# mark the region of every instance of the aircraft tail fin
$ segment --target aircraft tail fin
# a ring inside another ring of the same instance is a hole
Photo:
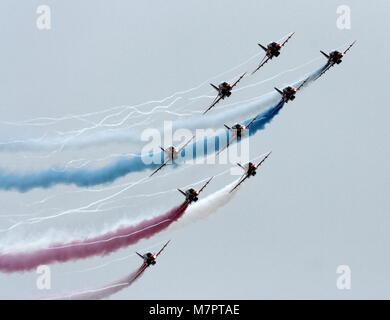
[[[177,189],[179,192],[185,196],[186,196],[186,193],[183,191],[179,189]]]
[[[325,57],[329,59],[329,55],[322,51],[320,51]]]
[[[239,164],[241,163],[236,163],[239,167],[245,171],[247,170],[242,166],[244,165]]]
[[[140,258],[144,260],[143,254],[142,256],[140,253],[136,252],[136,253]]]
[[[275,90],[282,95],[283,95],[283,92],[279,89],[275,87],[274,88]]]
[[[265,51],[267,51],[267,48],[260,44],[257,45],[259,46]]]
[[[215,90],[219,91],[219,88],[213,84],[210,83],[210,84]]]

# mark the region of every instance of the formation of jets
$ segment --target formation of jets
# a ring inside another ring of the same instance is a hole
[[[293,31],[282,43],[272,42],[265,46],[259,43],[257,44],[265,51],[265,55],[255,70],[250,74],[254,74],[270,60],[280,55],[282,49],[295,33]],[[210,84],[217,92],[217,96],[209,107],[202,113],[205,114],[213,108],[219,102],[227,97],[231,97],[232,91],[246,74],[245,72],[233,83],[223,82],[218,85]],[[232,141],[241,139],[245,131],[256,121],[256,117],[246,124],[237,123],[232,126],[224,125],[227,130],[232,133],[230,138],[226,146],[217,152],[217,156],[230,145]],[[354,41],[342,52],[336,50],[327,54],[323,51],[319,51],[329,60],[322,71],[318,76],[317,79],[333,66],[341,63],[344,56],[352,47],[356,41]],[[166,149],[160,147],[165,155],[164,162],[149,176],[153,176],[170,162],[174,162],[178,157],[179,153],[195,138],[191,137],[180,149],[172,146]],[[274,88],[281,96],[280,102],[287,103],[294,100],[298,91],[302,89],[305,84],[308,80],[308,78],[301,82],[298,87],[288,86],[282,89],[275,87]],[[251,176],[256,175],[256,170],[270,154],[270,152],[260,163],[254,164],[250,162],[244,166],[237,164],[246,172],[238,184],[234,187],[232,191],[238,187],[243,182]],[[211,177],[199,191],[192,188],[185,191],[177,190],[184,195],[189,204],[197,201],[199,195],[212,179]]]
[[[280,55],[282,49],[293,36],[294,31],[282,42],[272,42],[265,46],[259,43],[257,44],[265,51],[265,55],[255,70],[251,74],[255,73],[261,68],[270,60]],[[217,96],[209,107],[202,113],[205,114],[215,107],[215,105],[226,98],[231,96],[232,91],[247,73],[245,72],[233,83],[223,82],[218,85],[210,84],[217,92]],[[235,140],[240,140],[244,134],[256,120],[256,117],[246,124],[237,123],[232,126],[224,125],[227,130],[232,133],[227,145],[217,152],[217,156],[228,147]],[[191,137],[182,147],[178,148],[171,146],[165,149],[160,147],[164,154],[164,161],[156,170],[151,173],[150,177],[154,175],[167,165],[177,160],[180,153],[195,137]],[[327,54],[322,51],[320,51],[328,60],[322,71],[317,77],[317,79],[333,66],[341,63],[344,56],[352,47],[356,41],[354,41],[342,52],[336,50]],[[287,103],[294,100],[298,91],[301,90],[308,80],[308,78],[301,82],[298,87],[288,86],[282,89],[275,87],[274,88],[281,96],[280,102]],[[256,170],[270,154],[269,152],[260,163],[254,164],[250,162],[245,165],[238,164],[245,172],[242,178],[232,191],[236,189],[240,184],[250,177],[256,175]],[[192,188],[185,191],[177,190],[185,196],[185,201],[189,204],[197,201],[199,195],[209,183],[212,179],[211,177],[199,191]]]
[[[218,92],[217,96],[209,107],[205,110],[203,114],[205,114],[215,106],[219,102],[227,97],[231,97],[232,90],[246,74],[246,72],[240,76],[233,84],[227,82],[223,82],[217,86],[213,84],[209,84]],[[257,44],[265,51],[265,55],[258,66],[251,74],[253,74],[266,64],[270,60],[274,57],[279,57],[281,48],[290,40],[294,33],[293,33],[288,36],[284,42],[280,43],[272,42],[266,47],[260,44]]]
[[[205,114],[213,108],[219,102],[227,97],[231,97],[232,91],[246,74],[246,71],[233,83],[223,82],[218,85],[210,84],[217,92],[217,96],[209,107],[202,113]],[[266,64],[269,60],[279,56],[281,50],[294,34],[292,32],[283,43],[272,42],[265,46],[258,44],[265,52],[265,55],[257,67],[251,74],[255,73]],[[242,183],[251,177],[256,175],[258,169],[270,155],[270,151],[257,163],[250,162],[244,165],[236,163],[244,172],[236,184],[229,192],[230,193],[237,189]],[[342,52],[336,50],[327,54],[322,51],[320,51],[328,60],[322,71],[317,77],[317,79],[333,66],[341,63],[344,56],[352,47],[356,41],[354,41]],[[217,155],[228,147],[233,140],[238,140],[242,138],[245,131],[249,129],[256,120],[257,116],[248,123],[244,124],[237,123],[230,127],[224,123],[224,126],[232,135],[226,146],[219,151]],[[153,176],[170,162],[177,160],[179,154],[195,137],[191,137],[182,147],[178,148],[171,146],[166,149],[160,147],[165,156],[163,164],[154,171],[150,176]],[[280,103],[287,103],[294,100],[296,94],[305,84],[308,80],[308,78],[301,82],[298,87],[288,86],[282,89],[274,88],[281,96]],[[212,177],[198,190],[191,188],[184,191],[177,189],[185,198],[185,203],[190,204],[197,201],[200,194],[214,178]],[[139,275],[148,267],[156,264],[156,259],[167,246],[169,241],[156,253],[148,252],[142,255],[136,252],[139,257],[144,260]]]
[[[204,115],[213,108],[219,102],[227,97],[231,97],[232,91],[246,74],[246,71],[233,83],[223,82],[217,86],[213,84],[210,85],[218,92],[217,96],[209,107],[204,111]],[[266,64],[269,60],[279,56],[281,50],[295,33],[291,33],[282,43],[274,42],[269,43],[266,47],[260,44],[258,44],[265,52],[265,56],[260,62],[258,66],[252,73],[253,74]],[[160,147],[165,156],[164,161],[150,176],[154,175],[169,163],[173,163],[177,159],[179,154],[195,137],[191,137],[182,147],[178,148],[171,146],[166,149]],[[227,148],[228,148],[232,141],[241,139],[245,131],[256,121],[256,117],[246,124],[237,123],[230,127],[224,123],[224,127],[233,133],[226,146],[219,151],[217,155]],[[269,152],[258,164],[250,162],[244,165],[238,164],[245,172],[237,184],[230,192],[234,191],[237,188],[246,180],[252,176],[256,176],[256,171],[269,156],[271,152]],[[321,73],[317,78],[326,72],[330,68],[336,64],[340,64],[345,54],[349,51],[356,41],[355,41],[342,52],[333,51],[328,54],[322,51],[319,51],[329,60]],[[274,89],[281,95],[281,102],[286,103],[294,100],[298,91],[304,86],[308,79],[304,79],[298,87],[288,86],[281,90],[275,87]],[[198,201],[198,196],[205,188],[209,184],[213,177],[212,177],[198,190],[191,188],[185,191],[177,189],[181,194],[185,196],[185,201],[189,204]],[[155,263],[156,255],[147,252],[143,257],[148,265]]]
[[[271,153],[270,151],[259,163],[255,164],[250,162],[245,165],[237,164],[239,166],[244,170],[244,174],[239,181],[230,192],[234,191],[237,188],[247,179],[251,177],[256,175],[256,171],[269,156]],[[149,266],[156,264],[156,260],[157,258],[167,246],[170,242],[169,239],[164,245],[157,253],[148,252],[144,254],[136,253],[143,260],[143,264],[141,267],[137,277],[141,275]],[[191,188],[185,191],[178,189],[177,190],[185,196],[185,201],[189,204],[198,201],[198,196],[206,187],[211,181],[214,178],[212,177],[207,180],[205,184],[198,190]]]
[[[261,68],[270,60],[274,58],[279,56],[281,50],[291,38],[294,34],[294,32],[287,37],[285,41],[281,43],[275,42],[269,43],[266,47],[260,44],[257,45],[262,48],[265,52],[264,58],[262,59],[257,67],[251,74],[255,73]],[[246,72],[240,76],[238,80],[232,84],[230,84],[227,82],[223,82],[217,86],[213,84],[210,85],[219,92],[217,96],[209,107],[205,110],[203,114],[205,114],[213,108],[214,108],[216,104],[227,97],[230,97],[232,90],[238,83],[246,74]],[[331,52],[328,54],[322,51],[320,51],[328,60],[327,64],[323,71],[318,75],[317,79],[325,73],[330,68],[336,64],[340,64],[345,54],[349,51],[356,41],[355,40],[352,44],[347,47],[347,49],[342,52],[336,50]],[[290,100],[295,100],[295,93],[304,85],[304,81],[298,88],[294,88],[290,86],[285,88],[282,90],[275,88],[282,96],[284,101],[286,103]]]

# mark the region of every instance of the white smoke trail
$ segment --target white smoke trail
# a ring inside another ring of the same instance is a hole
[[[23,220],[12,225],[8,228],[0,229],[0,233],[7,232],[12,230],[20,226],[25,225],[29,225],[56,218],[66,215],[83,212],[81,211],[86,210],[90,210],[96,206],[114,198],[135,186],[148,179],[148,177],[135,181],[128,184],[123,188],[116,192],[108,196],[89,203],[89,204],[77,208],[65,210],[61,212],[48,216],[30,218],[30,219]],[[95,212],[97,211],[92,209],[93,210],[89,212]]]
[[[91,126],[80,128],[82,129],[64,132],[58,131],[56,133],[57,137],[46,138],[48,134],[43,135],[41,138],[31,139],[19,139],[2,142],[0,142],[0,151],[7,152],[14,152],[27,151],[31,152],[38,151],[50,151],[50,154],[44,157],[48,157],[67,148],[76,148],[91,147],[114,141],[118,143],[140,143],[139,132],[133,128],[148,124],[147,123],[148,119],[143,121],[134,121],[132,125],[127,125],[126,128],[117,129],[133,118],[128,115],[122,118],[118,122],[107,124],[105,122],[115,115],[110,115],[105,117],[97,123],[93,123]],[[104,127],[105,131],[95,132],[90,132]],[[144,111],[143,115],[148,115],[150,114]],[[178,116],[182,114],[170,112]],[[167,109],[172,104],[165,106]],[[161,108],[161,106],[154,109]]]
[[[205,219],[216,212],[221,208],[229,203],[233,199],[239,188],[232,192],[230,192],[238,182],[240,180],[238,179],[233,182],[227,185],[221,189],[211,194],[198,202],[191,204],[183,216],[179,220],[172,224],[165,230],[160,233],[163,234],[167,232],[171,232],[183,227],[187,226],[189,224],[200,220]],[[128,225],[129,223],[128,218],[116,224],[119,226]],[[122,258],[119,260],[123,260]]]
[[[234,197],[237,192],[238,188],[234,191],[230,192],[239,180],[236,180],[230,184],[203,199],[202,199],[195,203],[190,206],[185,213],[176,223],[172,224],[165,230],[162,233],[174,231],[178,229],[186,226],[191,223],[197,222],[197,221],[205,219],[211,215],[215,213],[221,208],[229,203]]]
[[[113,107],[103,110],[81,114],[75,114],[58,117],[39,117],[27,120],[14,122],[8,121],[0,121],[1,124],[16,126],[31,126],[38,127],[56,125],[60,122],[71,120],[78,120],[85,123],[92,124],[92,127],[83,128],[75,132],[71,131],[67,132],[59,132],[60,137],[48,139],[44,141],[43,137],[38,139],[27,139],[13,140],[0,143],[0,151],[26,151],[49,150],[68,147],[81,147],[97,143],[106,139],[111,140],[110,135],[105,136],[105,134],[99,133],[88,136],[73,142],[68,140],[72,140],[86,131],[106,126],[118,126],[125,121],[112,125],[103,125],[106,120],[119,115],[126,111],[132,111],[125,118],[125,120],[133,119],[139,116],[144,116],[151,115],[158,112],[163,112],[179,116],[187,116],[191,114],[182,114],[169,110],[176,102],[183,98],[182,95],[190,93],[201,88],[212,80],[218,78],[235,70],[246,64],[262,53],[257,53],[235,66],[202,82],[196,86],[185,90],[178,91],[160,100],[153,100],[130,106],[121,106]],[[132,132],[126,127],[122,132],[117,132],[115,138],[119,140],[123,139],[127,142],[132,142]],[[154,107],[149,111],[142,111],[138,108],[154,104],[162,104],[174,98],[176,98],[167,105],[159,105]],[[98,121],[89,120],[88,118],[98,115],[105,115],[102,120]],[[109,111],[114,113],[106,115]],[[60,136],[66,135],[67,139]]]
[[[277,103],[281,98],[280,94],[275,91],[273,91],[256,98],[249,99],[247,103],[239,102],[237,107],[231,108],[231,105],[219,106],[215,107],[206,117],[202,114],[194,115],[189,118],[183,118],[173,121],[173,130],[184,128],[192,130],[211,128],[221,128],[224,123],[234,120],[236,123],[258,113],[265,108],[269,107]],[[297,86],[305,79],[307,79],[305,86],[306,87],[315,80],[315,76],[323,69],[321,67],[300,77],[299,80],[295,81],[290,85]],[[297,67],[298,68],[302,67],[317,60],[317,58]],[[200,111],[196,111],[196,113],[203,113],[204,110]],[[163,128],[158,129],[163,133]],[[220,109],[224,109],[219,112],[215,112]],[[294,68],[290,70],[297,70]]]
[[[139,260],[139,256],[135,253],[130,253],[132,254],[127,255],[114,259],[108,261],[98,265],[94,265],[93,267],[86,268],[84,269],[65,272],[63,274],[65,275],[78,273],[82,273],[89,272],[103,268],[108,266],[114,263],[126,260],[130,258],[136,257],[138,261]],[[153,244],[149,246],[139,249],[139,252],[146,252],[156,248],[159,247],[161,248],[166,242],[165,239],[164,241],[160,241]]]
[[[132,110],[127,116],[121,117],[120,121],[113,123],[106,123],[106,121],[114,117],[122,114],[124,110],[106,116],[98,122],[89,121],[92,125],[81,129],[67,132],[56,132],[60,136],[53,138],[46,138],[47,135],[39,139],[13,140],[5,142],[0,142],[0,151],[12,152],[25,151],[30,151],[30,152],[43,150],[50,151],[54,153],[61,151],[66,148],[80,148],[90,146],[102,145],[111,142],[120,143],[137,144],[141,143],[140,135],[140,131],[134,128],[152,122],[150,116],[161,112],[166,112],[179,118],[174,123],[174,128],[185,128],[192,129],[196,126],[200,128],[214,128],[219,126],[230,117],[243,116],[253,113],[261,108],[266,107],[275,102],[278,95],[274,93],[269,93],[258,98],[257,104],[244,105],[241,110],[230,110],[225,112],[223,117],[217,114],[210,115],[206,118],[199,115],[204,112],[201,110],[187,110],[183,113],[179,113],[178,111],[189,106],[196,100],[205,97],[209,97],[204,95],[191,98],[190,104],[185,104],[173,111],[167,110],[183,97],[177,98],[167,105],[154,107],[151,111],[142,111],[133,106],[125,107]],[[319,59],[318,57],[305,63],[293,68],[284,71],[270,78],[236,89],[236,92],[268,82],[284,74],[295,71]],[[190,92],[201,87],[216,76],[205,81],[201,85],[178,93]],[[129,120],[135,120],[132,125],[125,128],[120,128]],[[100,132],[90,132],[100,128],[105,128],[105,130]],[[260,54],[257,54],[241,64],[243,65]],[[237,66],[217,76],[219,76],[238,68]],[[149,116],[147,119],[139,120],[138,116]],[[82,116],[70,116],[71,120]],[[69,117],[58,118],[59,120],[69,119]],[[169,97],[170,99],[176,95],[174,94]],[[219,105],[214,111],[221,108]],[[49,118],[53,121],[54,118]],[[161,100],[164,101],[168,98]]]
[[[78,232],[69,232],[50,229],[46,231],[45,234],[40,234],[38,238],[25,238],[17,240],[16,238],[9,236],[3,239],[3,243],[1,251],[3,253],[15,252],[29,250],[35,250],[43,247],[47,247],[54,243],[72,243],[73,240],[81,237],[85,238],[85,230],[78,230]],[[230,185],[197,202],[192,204],[187,210],[193,211],[192,207],[199,208],[202,210],[209,205],[213,208],[219,206],[220,202],[227,201],[236,192],[229,194],[225,192],[230,190],[231,185]],[[88,230],[88,238],[111,232],[125,226],[133,225],[144,219],[142,216],[137,219],[133,217],[125,217],[110,225],[106,225],[102,230],[98,231]],[[1,230],[3,232],[12,230],[22,225],[37,223],[45,220],[46,219],[52,219],[67,214],[78,212],[88,209],[85,205],[84,207],[66,211],[50,216],[24,220],[11,226],[9,228]],[[204,182],[209,179],[204,179],[184,187],[186,188]],[[231,170],[229,169],[218,174],[219,176]],[[174,223],[180,223],[180,220],[179,220]],[[96,210],[92,210],[91,212],[96,212]],[[216,200],[213,200],[215,195]]]
[[[136,281],[145,271],[147,267],[143,264],[142,266],[137,269],[137,270],[122,278],[100,287],[78,291],[61,295],[50,297],[42,298],[39,300],[95,300],[107,298],[116,293],[126,288]]]
[[[51,125],[56,124],[61,121],[71,120],[76,119],[86,122],[91,122],[85,119],[92,116],[104,114],[112,111],[125,110],[132,110],[142,115],[142,112],[138,109],[139,107],[151,104],[159,104],[164,103],[175,97],[195,91],[199,89],[205,85],[208,85],[210,81],[223,76],[243,66],[255,58],[262,54],[262,52],[259,52],[244,61],[233,67],[209,78],[194,87],[176,92],[162,99],[158,100],[153,100],[131,106],[118,106],[98,111],[88,113],[58,117],[40,117],[32,119],[20,121],[19,122],[1,121],[0,123],[9,125],[22,126],[26,125],[39,126]]]
[[[81,147],[105,143],[114,141],[120,143],[140,143],[139,133],[128,127],[124,128],[111,129],[108,131],[93,133],[81,138],[79,136],[91,130],[102,127],[117,127],[125,123],[126,120],[133,119],[139,116],[151,115],[158,112],[166,112],[181,117],[186,117],[203,112],[199,110],[191,110],[186,113],[178,113],[178,110],[183,108],[183,105],[174,111],[167,110],[183,97],[177,98],[166,106],[158,106],[147,112],[139,110],[138,107],[155,103],[162,103],[180,95],[195,91],[212,80],[239,68],[261,54],[260,52],[234,67],[218,75],[212,77],[206,80],[197,86],[189,89],[177,92],[161,100],[150,101],[133,106],[123,106],[110,108],[105,110],[78,115],[73,115],[56,118],[43,117],[17,122],[8,122],[2,121],[3,124],[23,126],[24,125],[42,126],[55,124],[60,121],[76,119],[93,125],[91,127],[83,128],[74,132],[63,132],[59,134],[67,137],[61,137],[45,139],[46,134],[43,138],[36,139],[16,140],[4,142],[0,142],[0,151],[28,151],[51,150],[59,151],[67,147]],[[258,85],[271,80],[285,73],[294,71],[315,61],[320,58],[318,57],[306,63],[297,67],[282,72],[277,75],[270,78],[235,90],[238,91]],[[118,115],[127,110],[133,111],[116,124],[103,124],[106,120]],[[219,126],[220,122],[216,118],[208,120],[211,126],[207,126],[203,120],[200,116],[195,123],[204,123],[202,128]],[[111,111],[117,112],[107,116],[97,123],[85,118],[96,115],[104,114]],[[179,120],[175,127],[187,128],[186,124],[191,123],[191,121],[184,122]],[[197,99],[209,96],[202,95],[191,99]],[[143,121],[137,121],[136,127],[140,125]],[[259,108],[263,102],[259,101]],[[150,117],[146,121],[150,123]],[[184,104],[184,108],[188,106]]]
[[[124,184],[118,186],[119,190],[112,194],[91,202],[88,204],[76,208],[64,210],[52,214],[24,219],[14,223],[7,227],[0,229],[0,233],[7,233],[19,227],[35,224],[67,215],[74,214],[110,212],[119,206],[103,209],[102,210],[102,205],[109,204],[115,204],[123,200],[146,197],[145,198],[158,196],[177,191],[175,188],[148,194],[137,194],[120,196],[126,191],[135,186],[146,182],[147,178],[142,178],[142,179]],[[3,239],[3,246],[11,247],[8,250],[18,250],[27,246],[34,248],[42,246],[55,239],[59,242],[71,241],[71,237],[66,233],[51,232],[46,236],[42,237],[38,240],[34,239],[30,239],[27,241],[18,242],[15,238],[8,238]],[[180,188],[185,189],[203,183],[209,179],[209,176],[193,183]],[[124,225],[135,222],[127,218],[118,222],[117,226]],[[216,178],[230,172],[230,168],[220,172],[213,177]],[[169,172],[164,175],[155,178],[162,179],[174,173]],[[262,153],[251,160],[254,161],[264,156]],[[106,189],[115,189],[117,188],[110,187]],[[103,190],[95,190],[98,192]],[[24,217],[29,215],[21,215]],[[111,226],[108,230],[112,230]],[[46,201],[47,199],[41,200]]]

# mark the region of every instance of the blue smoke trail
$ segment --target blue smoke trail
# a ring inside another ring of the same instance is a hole
[[[257,131],[264,129],[266,124],[270,123],[283,107],[284,105],[284,101],[282,100],[274,106],[266,110],[262,113],[256,117],[256,119],[249,128],[249,134],[250,136],[254,135]],[[245,125],[248,124],[251,120],[250,119],[245,121],[241,124]]]
[[[48,188],[60,184],[75,185],[81,187],[88,187],[112,182],[121,177],[134,172],[139,172],[147,170],[153,170],[159,167],[164,160],[164,153],[160,152],[156,154],[150,152],[148,155],[149,159],[155,155],[159,158],[159,163],[148,161],[145,155],[139,154],[129,158],[122,158],[112,163],[100,168],[94,169],[86,169],[82,168],[72,169],[52,168],[44,171],[20,174],[0,170],[0,189],[5,190],[16,190],[22,192],[26,192],[35,188]],[[231,134],[228,130],[224,130],[220,134],[210,137],[206,137],[202,140],[191,143],[181,152],[180,159],[195,158],[208,155],[218,151],[225,147],[229,140]],[[253,135],[258,131],[264,129],[267,124],[271,122],[274,118],[284,106],[283,100],[259,114],[249,129],[249,136]],[[309,80],[313,79],[325,69],[329,66],[327,64],[309,75]],[[251,118],[242,122],[243,125],[249,124]],[[179,164],[175,162],[173,168]],[[213,148],[209,148],[210,144],[212,144]]]
[[[9,173],[3,170],[0,170],[0,189],[7,190],[17,190],[21,192],[25,192],[38,187],[44,188],[48,188],[58,184],[73,184],[80,187],[87,187],[111,182],[130,173],[150,169],[154,169],[158,167],[158,164],[145,164],[141,155],[137,155],[130,158],[121,158],[113,163],[98,169],[69,169],[53,168],[43,171],[23,174]]]

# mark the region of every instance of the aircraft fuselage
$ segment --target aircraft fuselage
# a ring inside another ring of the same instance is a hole
[[[153,253],[149,252],[147,253],[143,256],[144,258],[144,263],[148,265],[147,266],[151,265],[155,265],[156,263],[156,257]]]
[[[267,53],[266,53],[269,58],[275,57],[279,56],[281,47],[281,45],[275,42],[271,42],[273,43],[268,44],[267,49]]]
[[[178,149],[172,146],[168,148],[167,147],[166,152],[168,159],[172,161],[172,160],[176,160],[178,157]]]
[[[248,178],[251,176],[255,176],[256,174],[256,169],[257,169],[255,165],[254,164],[250,162],[248,165],[248,169],[247,172]]]
[[[342,62],[343,53],[338,51],[334,51],[329,54],[329,60],[334,63],[338,64]]]
[[[289,100],[293,100],[295,99],[295,95],[297,91],[297,89],[292,87],[288,87],[284,89],[283,90],[283,98],[285,102],[288,102]]]
[[[186,201],[190,202],[189,203],[198,201],[198,198],[199,192],[192,188],[186,191]]]
[[[232,86],[228,83],[227,82],[223,82],[218,86],[219,92],[219,96],[220,94],[223,98],[227,96],[228,98],[231,94]]]

